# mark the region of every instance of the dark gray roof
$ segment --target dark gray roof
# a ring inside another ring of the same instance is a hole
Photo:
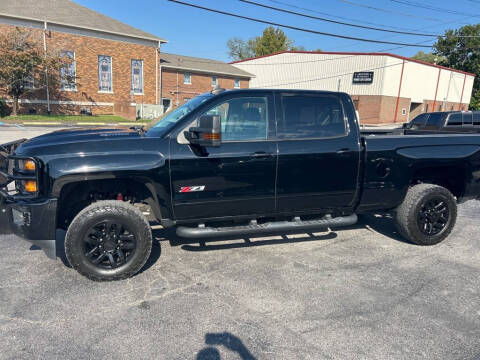
[[[46,21],[52,23],[100,31],[139,38],[166,42],[165,40],[104,15],[80,5],[70,0],[0,0],[0,15],[4,15],[35,20]]]
[[[215,60],[172,54],[162,52],[160,53],[161,61],[161,66],[168,68],[213,74],[235,76],[245,78],[250,78],[254,77],[253,75],[227,63]]]

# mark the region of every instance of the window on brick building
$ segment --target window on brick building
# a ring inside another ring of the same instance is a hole
[[[61,66],[60,73],[61,91],[76,91],[76,72],[75,53],[72,51],[64,51],[61,53],[61,57],[65,57],[67,60],[65,66]]]
[[[184,84],[191,84],[191,74],[189,73],[184,73]]]
[[[143,94],[143,60],[138,60],[132,59],[131,62],[131,71],[132,75],[131,84],[131,90],[132,90],[134,94]]]
[[[184,97],[186,98],[183,98],[184,103],[185,103],[191,100],[191,98]]]
[[[217,76],[212,76],[212,87],[216,87],[218,84],[218,80]]]
[[[99,55],[98,58],[99,82],[99,92],[113,92],[112,77],[112,58],[109,56]]]
[[[234,79],[234,88],[240,88],[240,80],[238,79]]]
[[[24,83],[24,88],[27,89],[34,89],[35,87],[34,77],[33,73],[23,79]]]

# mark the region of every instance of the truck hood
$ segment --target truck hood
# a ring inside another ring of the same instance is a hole
[[[20,155],[35,155],[34,153],[42,148],[48,148],[55,147],[58,149],[63,147],[67,147],[71,150],[73,144],[81,144],[85,151],[89,148],[87,143],[95,143],[95,147],[97,147],[99,142],[107,142],[111,140],[124,140],[141,137],[140,133],[134,129],[114,128],[80,128],[78,129],[69,129],[56,131],[33,138],[25,142],[17,149],[16,153]]]

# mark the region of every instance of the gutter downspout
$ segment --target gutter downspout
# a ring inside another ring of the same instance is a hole
[[[46,86],[47,107],[47,112],[49,115],[51,111],[50,104],[49,83],[48,74],[48,68],[47,64],[45,64],[45,68]],[[46,37],[47,27],[47,23],[45,20],[44,24],[43,39],[44,55],[44,59],[46,63],[47,57],[47,48]]]
[[[158,62],[158,58],[159,48],[156,48],[155,51],[155,77],[156,75],[155,82],[155,104],[158,105],[158,67],[159,66]]]
[[[441,71],[443,69],[439,68],[439,70],[438,74],[436,87],[435,96],[432,109],[432,112],[435,112],[435,109],[437,97],[439,84],[440,77]]]
[[[462,88],[461,96],[459,104],[458,110],[461,110],[462,109],[462,105],[464,90],[465,85],[466,81],[466,75],[467,77],[466,73],[464,76],[464,80]]]
[[[402,65],[400,80],[398,92],[396,103],[394,118],[394,123],[398,122],[397,121],[398,113],[399,102],[401,93],[401,89],[403,80],[403,76],[404,70],[405,60],[403,60]]]

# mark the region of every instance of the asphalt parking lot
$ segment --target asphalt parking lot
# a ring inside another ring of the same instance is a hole
[[[357,225],[341,231],[239,239],[208,239],[204,242],[181,240],[170,230],[154,230],[155,244],[151,258],[141,273],[128,280],[110,283],[94,283],[82,277],[59,261],[51,261],[38,249],[10,234],[0,236],[0,359],[33,358],[252,359],[480,359],[480,247],[479,228],[480,202],[471,201],[460,206],[457,227],[445,242],[433,247],[421,247],[403,242],[388,216],[364,216]]]

